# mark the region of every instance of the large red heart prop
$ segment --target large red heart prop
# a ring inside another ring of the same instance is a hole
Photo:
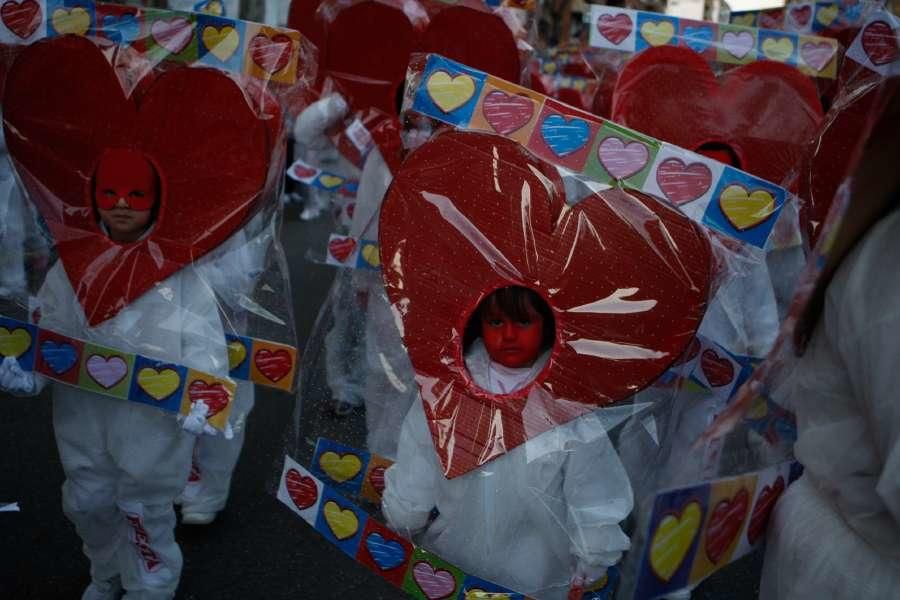
[[[733,498],[720,501],[713,510],[710,516],[706,531],[705,550],[708,558],[714,564],[719,563],[735,538],[739,533],[746,517],[749,506],[749,493],[745,488],[741,488]]]
[[[28,193],[47,223],[68,276],[91,326],[106,320],[161,281],[217,246],[240,226],[261,199],[269,164],[271,133],[250,106],[243,90],[228,76],[214,69],[178,68],[140,80],[128,97],[108,57],[121,66],[133,59],[115,55],[109,47],[102,50],[86,37],[64,36],[35,43],[22,52],[10,70],[4,102],[5,131],[8,148]],[[161,197],[156,224],[142,240],[129,244],[118,244],[103,234],[95,218],[92,203],[92,178],[102,151],[113,147],[140,150],[153,164],[160,179]]]
[[[703,232],[683,215],[649,198],[613,189],[568,206],[563,185],[555,169],[512,141],[492,135],[452,131],[440,135],[419,148],[403,163],[389,190],[381,212],[380,237],[383,274],[388,295],[403,324],[403,338],[413,364],[437,454],[447,477],[456,477],[546,431],[600,406],[626,399],[655,380],[687,349],[704,313],[710,284],[710,246]],[[531,288],[543,297],[554,314],[556,335],[552,356],[538,378],[516,393],[499,397],[475,386],[464,365],[463,333],[475,308],[492,290],[514,284]]]
[[[794,67],[770,61],[759,61],[730,70],[717,79],[704,58],[687,48],[665,46],[646,50],[633,58],[620,73],[613,96],[612,120],[647,134],[690,150],[703,152],[723,148],[732,150],[735,166],[769,181],[780,183],[803,156],[808,142],[816,131],[822,117],[822,109],[814,83]],[[713,158],[727,157],[732,153],[726,151]]]

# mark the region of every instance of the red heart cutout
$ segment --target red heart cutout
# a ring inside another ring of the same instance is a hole
[[[270,74],[277,73],[286,67],[290,59],[293,41],[290,37],[284,34],[278,34],[270,38],[263,33],[259,33],[250,40],[249,49],[252,61],[260,68]]]
[[[283,349],[272,351],[264,348],[256,352],[254,356],[254,363],[257,369],[261,373],[268,379],[274,383],[279,381],[292,371],[293,361],[291,354]]]
[[[226,73],[206,68],[177,68],[140,80],[129,98],[104,53],[86,37],[64,36],[33,43],[21,53],[9,72],[4,103],[5,132],[9,151],[30,197],[46,221],[66,270],[90,326],[105,321],[153,286],[219,245],[244,222],[263,196],[270,155],[268,126],[253,112],[243,91]],[[139,150],[153,163],[161,184],[160,209],[154,226],[141,241],[121,245],[107,238],[94,218],[92,180],[101,154],[112,147]]]
[[[714,349],[708,348],[703,353],[701,357],[701,367],[706,378],[710,385],[714,387],[718,387],[723,386],[731,382],[734,376],[734,367],[730,360],[719,356]]]
[[[719,502],[713,510],[710,516],[706,532],[705,548],[707,556],[712,563],[717,564],[723,556],[740,531],[746,517],[749,501],[749,493],[745,488],[741,488],[737,494],[730,500],[726,499]]]
[[[387,293],[403,323],[403,339],[415,370],[435,446],[447,477],[454,477],[485,463],[541,433],[603,405],[622,400],[656,380],[686,350],[703,315],[709,286],[710,250],[705,234],[682,214],[650,198],[613,188],[568,206],[557,170],[511,140],[492,135],[451,131],[439,135],[419,148],[403,163],[383,203],[380,225],[381,256]],[[515,394],[499,397],[477,388],[465,370],[461,336],[474,309],[493,289],[518,284],[534,289],[544,298],[555,316],[556,341],[551,359],[537,379]]]
[[[686,165],[682,160],[673,157],[663,160],[659,165],[656,172],[657,183],[663,193],[669,200],[678,205],[694,200],[704,195],[710,188],[712,181],[712,174],[708,166],[703,163],[691,163]]]
[[[785,489],[785,484],[782,476],[778,476],[775,482],[770,486],[765,486],[758,496],[756,503],[753,509],[747,531],[747,536],[748,542],[754,546],[766,530],[770,515],[778,499]]]
[[[334,239],[329,242],[329,251],[333,258],[339,262],[343,263],[351,256],[357,245],[357,241],[352,238],[337,238],[339,239]]]
[[[20,3],[15,0],[8,0],[0,6],[0,18],[9,30],[22,39],[26,39],[34,33],[41,23],[42,19],[40,4],[34,0],[24,0]]]
[[[188,392],[191,403],[201,401],[205,403],[209,410],[206,418],[209,419],[219,413],[227,407],[230,399],[230,394],[227,388],[223,384],[219,383],[209,384],[200,380],[195,380],[189,385]]]
[[[380,497],[382,495],[385,487],[384,476],[386,468],[383,466],[377,466],[372,468],[368,476],[370,484]]]
[[[508,135],[520,129],[530,121],[534,113],[534,102],[526,96],[518,95],[510,95],[498,90],[494,90],[485,96],[482,106],[483,115],[492,128],[501,135]]]
[[[318,489],[314,479],[308,476],[305,476],[295,469],[291,468],[287,470],[285,477],[285,483],[288,494],[299,510],[307,509],[314,505],[318,498]]]
[[[790,9],[791,16],[795,23],[801,26],[805,26],[808,23],[812,13],[812,8],[807,5],[806,6],[794,7]]]
[[[619,44],[630,35],[633,28],[633,22],[627,14],[621,13],[616,15],[606,14],[601,15],[597,23],[597,28],[601,35],[615,45]]]
[[[862,43],[863,49],[873,64],[879,66],[892,63],[896,58],[898,50],[898,45],[895,33],[890,25],[884,21],[878,20],[870,23],[863,29],[862,36]]]
[[[315,175],[318,171],[317,169],[306,166],[300,164],[296,164],[293,168],[293,174],[297,177],[303,179],[311,177]]]
[[[769,181],[780,183],[805,154],[807,142],[816,131],[822,117],[822,110],[817,91],[811,80],[793,67],[772,61],[757,61],[728,71],[717,79],[704,58],[687,48],[667,46],[644,50],[626,64],[620,74],[613,94],[612,120],[657,138],[693,151],[706,153],[706,148],[719,144],[734,151],[735,166]]]

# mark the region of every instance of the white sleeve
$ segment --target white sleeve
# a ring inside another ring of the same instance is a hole
[[[344,117],[348,110],[348,106],[345,100],[338,94],[333,94],[314,102],[301,112],[294,124],[293,132],[295,141],[309,148],[318,150],[328,147],[331,143],[325,134],[326,131]]]
[[[357,238],[378,239],[378,215],[382,202],[393,177],[379,149],[375,147],[368,153],[360,178],[353,217],[350,227],[350,235]]]
[[[182,361],[186,366],[218,376],[227,376],[229,370],[224,330],[221,322],[219,310],[211,289],[197,274],[193,267],[186,267],[178,276],[182,278],[182,326],[181,331]]]

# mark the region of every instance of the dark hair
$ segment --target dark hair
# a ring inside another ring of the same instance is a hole
[[[555,337],[555,320],[551,309],[539,294],[531,289],[520,286],[508,286],[494,291],[481,301],[467,324],[464,339],[464,348],[467,349],[471,343],[482,335],[481,328],[481,317],[488,311],[494,309],[516,320],[524,321],[530,317],[529,307],[542,316],[543,324],[543,349],[552,347]]]

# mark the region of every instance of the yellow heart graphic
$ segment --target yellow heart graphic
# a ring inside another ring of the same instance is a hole
[[[376,268],[381,266],[380,260],[379,249],[377,245],[373,244],[367,244],[362,249],[362,258],[371,266]]]
[[[426,88],[432,100],[444,113],[449,113],[466,104],[473,97],[475,90],[475,81],[469,75],[461,74],[453,77],[447,71],[436,71],[427,79]]]
[[[650,556],[650,563],[654,573],[664,581],[669,581],[682,563],[690,547],[700,528],[702,513],[700,506],[696,501],[692,501],[684,507],[679,518],[671,514],[666,516],[660,521],[654,534],[651,539]]]
[[[650,46],[660,46],[669,42],[672,38],[675,32],[674,25],[670,22],[666,21],[656,22],[648,21],[643,24],[640,29],[642,35]]]
[[[763,419],[768,413],[767,403],[764,397],[761,396],[756,398],[750,408],[745,415],[745,418],[753,420]]]
[[[353,454],[340,455],[331,451],[322,454],[319,459],[319,464],[325,473],[334,481],[338,483],[342,483],[352,479],[360,472],[362,465],[360,458]]]
[[[735,15],[732,20],[732,24],[750,27],[755,27],[755,14],[749,13],[750,14]]]
[[[137,377],[137,381],[140,388],[157,401],[162,401],[171,395],[179,388],[181,381],[179,374],[174,369],[164,369],[160,371],[150,367],[146,367],[139,370]]]
[[[557,66],[555,63],[550,62],[543,64],[543,71],[548,74],[552,74],[556,72]]]
[[[351,538],[358,531],[359,525],[358,519],[356,515],[352,510],[346,509],[341,509],[339,505],[333,501],[327,501],[324,506],[323,511],[326,522],[333,533],[338,540],[343,540]]]
[[[820,24],[826,27],[831,25],[838,15],[839,10],[837,4],[832,4],[822,8],[817,12],[816,19]]]
[[[206,26],[202,31],[202,40],[205,47],[222,62],[226,62],[236,51],[240,42],[240,35],[234,27],[228,26],[224,26],[219,29],[212,26]]]
[[[84,35],[88,30],[90,26],[90,14],[83,8],[77,7],[70,10],[66,10],[61,8],[54,10],[52,17],[52,24],[55,30],[61,34],[69,34]]]
[[[737,229],[741,231],[749,229],[765,221],[775,211],[775,200],[771,193],[765,190],[755,190],[749,193],[745,188],[739,185],[730,185],[724,189],[719,199],[720,207],[723,213],[731,224]]]
[[[762,45],[762,49],[764,54],[767,58],[781,62],[787,61],[792,56],[794,49],[794,44],[787,38],[774,39],[776,38],[766,38]]]
[[[26,353],[31,346],[32,340],[31,334],[25,329],[21,328],[17,328],[11,331],[3,327],[0,327],[0,354],[4,357],[10,357],[17,358]]]
[[[465,593],[465,600],[510,600],[510,596],[506,593],[492,592],[488,592],[478,588],[470,588]]]
[[[319,182],[325,187],[329,189],[339,186],[343,183],[344,179],[340,177],[332,175],[323,175],[319,177]]]
[[[229,342],[227,347],[229,364],[229,370],[232,370],[242,364],[247,355],[247,349],[243,342],[241,342],[236,340]]]

